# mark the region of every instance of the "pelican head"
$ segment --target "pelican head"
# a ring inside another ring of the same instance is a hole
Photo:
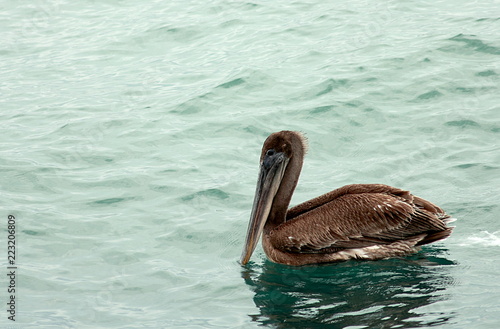
[[[257,244],[266,224],[271,222],[276,226],[284,222],[289,202],[297,183],[307,145],[305,138],[301,133],[290,131],[281,131],[270,135],[264,143],[260,158],[260,170],[252,209],[243,252],[241,258],[241,264],[245,265],[249,260]]]

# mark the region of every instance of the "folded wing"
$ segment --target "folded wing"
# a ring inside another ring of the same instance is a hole
[[[332,253],[340,251],[380,245],[388,245],[400,240],[411,240],[416,245],[421,245],[445,238],[450,235],[452,229],[446,226],[449,217],[442,209],[423,199],[414,196],[409,192],[385,185],[379,184],[356,184],[348,185],[294,207],[288,211],[286,222],[275,229],[270,238],[274,247],[285,252],[300,253]]]

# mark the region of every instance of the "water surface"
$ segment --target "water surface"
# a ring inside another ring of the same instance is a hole
[[[17,322],[10,322],[5,311],[0,324],[26,328],[357,328],[498,328],[500,224],[498,220],[500,113],[499,103],[500,15],[496,1],[474,2],[348,1],[331,3],[313,0],[261,2],[215,1],[204,3],[192,1],[40,1],[5,4],[0,12],[3,41],[0,51],[0,95],[2,134],[0,141],[0,176],[2,216],[15,215],[17,222]],[[281,129],[300,130],[308,136],[310,148],[292,204],[296,204],[343,185],[353,183],[382,183],[404,188],[439,205],[459,220],[453,235],[445,241],[424,248],[419,254],[402,259],[292,268],[268,262],[260,246],[247,267],[238,264],[256,183],[260,148],[267,135]],[[7,303],[7,276],[0,280],[3,303]],[[7,273],[7,249],[3,250],[2,273]],[[5,247],[8,228],[4,225],[0,239]]]

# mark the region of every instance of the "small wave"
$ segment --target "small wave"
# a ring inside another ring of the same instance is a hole
[[[465,243],[461,244],[464,246],[473,244],[485,246],[500,246],[500,231],[498,231],[491,233],[487,231],[483,231],[473,236],[467,238]]]

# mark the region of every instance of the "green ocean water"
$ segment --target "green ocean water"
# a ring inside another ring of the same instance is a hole
[[[0,125],[0,204],[1,208],[0,253],[1,328],[429,328],[500,328],[500,223],[499,218],[500,170],[500,5],[498,1],[256,1],[41,1],[2,3],[0,13]],[[253,199],[261,144],[270,133],[285,129],[305,132],[310,147],[292,204],[297,204],[348,183],[382,183],[405,189],[434,202],[458,219],[452,236],[407,258],[292,268],[267,261],[260,245],[246,268],[238,264]],[[9,319],[8,222],[9,215],[14,216],[16,245],[15,322]]]

